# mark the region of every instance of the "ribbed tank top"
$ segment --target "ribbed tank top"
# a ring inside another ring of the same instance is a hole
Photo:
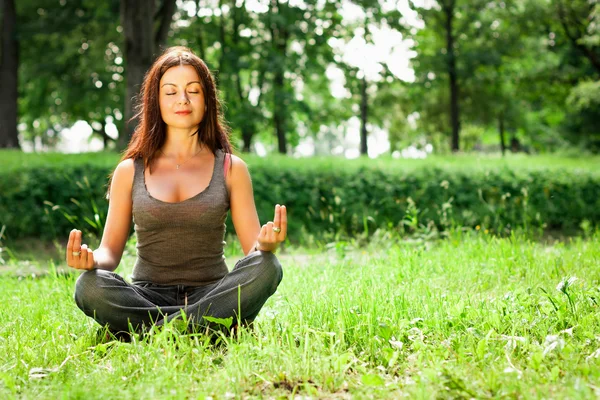
[[[223,164],[225,152],[217,150],[215,154],[215,163],[210,183],[203,191],[188,199],[175,203],[164,202],[151,196],[145,184],[144,163],[141,158],[134,161],[135,171],[132,193],[132,210],[134,226],[137,239],[137,258],[134,266],[132,278],[133,282],[152,282],[157,284],[199,286],[218,281],[228,273],[224,255],[225,220],[229,209],[229,196],[225,181]]]

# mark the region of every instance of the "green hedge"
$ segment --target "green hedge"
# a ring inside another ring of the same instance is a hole
[[[248,157],[259,216],[263,223],[272,218],[275,203],[282,203],[288,206],[289,236],[293,242],[302,242],[309,234],[318,239],[330,237],[336,234],[352,235],[377,228],[394,228],[407,219],[407,209],[415,223],[426,225],[432,223],[442,229],[452,225],[475,227],[479,225],[494,232],[505,233],[516,227],[543,227],[555,229],[578,229],[585,220],[596,226],[600,221],[600,173],[590,169],[546,167],[529,168],[491,163],[491,167],[455,162],[448,164],[417,162],[407,169],[407,162],[358,160],[352,161],[333,158],[297,159],[278,157],[261,158]],[[108,175],[118,160],[117,155],[89,157],[79,155],[67,159],[56,157],[46,163],[39,159],[14,167],[0,169],[0,227],[5,224],[7,240],[30,237],[48,239],[65,237],[72,228],[100,232],[108,205],[104,197]],[[234,232],[228,219],[228,232]]]

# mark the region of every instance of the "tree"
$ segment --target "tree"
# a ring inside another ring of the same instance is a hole
[[[161,0],[157,11],[155,1],[139,0],[121,0],[121,21],[125,38],[125,57],[126,79],[125,120],[129,123],[133,116],[133,104],[132,100],[139,92],[144,75],[152,63],[160,47],[165,44],[176,7],[176,0]],[[119,147],[124,148],[131,138],[137,121],[132,124],[128,123],[119,136]]]
[[[359,61],[358,59],[338,60],[336,65],[345,73],[346,85],[353,97],[351,100],[357,105],[360,123],[360,142],[359,146],[360,154],[364,156],[368,154],[368,141],[369,127],[377,124],[382,125],[390,116],[388,112],[381,114],[377,107],[373,107],[373,102],[380,90],[395,78],[386,64],[388,54],[382,54],[377,57],[373,53],[368,60],[364,57]],[[356,40],[356,44],[360,43],[365,50],[374,46],[373,39],[373,31],[385,29],[399,32],[404,30],[399,22],[401,15],[396,9],[384,11],[379,1],[367,0],[355,0],[354,3],[361,9],[362,14],[353,21],[348,21],[341,24],[341,37],[348,41]],[[390,107],[388,103],[384,108]]]
[[[540,46],[539,36],[543,28],[526,26],[531,20],[531,8],[528,3],[507,0],[499,3],[482,1],[445,0],[436,8],[420,10],[426,27],[413,36],[418,44],[415,66],[418,85],[412,96],[419,98],[422,125],[426,130],[444,132],[447,124],[437,113],[447,116],[451,130],[450,150],[455,151],[460,150],[460,135],[461,121],[484,128],[493,127],[498,130],[500,147],[503,153],[508,148],[506,134],[507,129],[512,133],[511,142],[517,140],[515,135],[526,111],[531,103],[524,102],[522,92],[533,74],[539,73],[544,68],[543,63],[549,61],[540,54],[546,49]],[[542,60],[538,65],[535,58]]]
[[[450,147],[454,152],[459,150],[460,130],[461,121],[460,110],[460,76],[462,72],[457,65],[461,47],[464,41],[457,40],[457,32],[464,32],[465,19],[460,19],[463,13],[476,6],[469,2],[458,0],[438,0],[438,7],[427,9],[421,7],[417,8],[420,12],[425,23],[425,29],[431,31],[430,38],[435,41],[429,44],[438,47],[438,53],[434,57],[440,57],[444,62],[438,62],[431,60],[425,64],[438,67],[428,70],[427,74],[432,73],[438,76],[443,72],[447,76],[448,94],[448,110],[451,142]],[[420,59],[428,57],[420,53]]]
[[[99,3],[88,0],[75,0],[60,3],[52,0],[25,0],[19,2],[18,15],[21,44],[19,74],[20,95],[18,101],[20,112],[19,123],[25,126],[24,137],[30,140],[51,146],[57,141],[59,132],[80,120],[87,121],[103,140],[106,148],[112,140],[104,130],[107,118],[112,118],[120,131],[122,120],[124,89],[121,44],[122,35],[118,32],[119,0],[112,0]],[[43,51],[44,57],[39,56]]]
[[[336,103],[328,89],[327,80],[323,83],[326,68],[333,60],[333,52],[327,42],[341,19],[337,13],[338,2],[329,2],[318,6],[314,4],[294,5],[284,2],[271,1],[265,4],[262,9],[253,9],[243,1],[222,0],[216,9],[198,7],[200,2],[195,2],[195,7],[188,7],[188,19],[177,32],[178,40],[200,50],[207,64],[215,70],[221,95],[227,108],[226,116],[231,122],[233,132],[241,134],[242,148],[248,152],[255,137],[260,136],[267,142],[275,141],[278,151],[287,153],[290,146],[294,146],[300,138],[296,128],[301,124],[313,132],[336,117],[327,113]],[[205,45],[214,42],[214,47]]]
[[[316,100],[318,104],[325,107],[319,110],[317,104],[312,104],[307,97],[302,94],[300,88],[309,86],[313,82],[319,81],[319,76],[323,76],[329,64],[333,62],[333,52],[327,41],[334,36],[340,21],[338,10],[341,5],[340,1],[291,5],[288,1],[270,0],[268,12],[260,16],[264,25],[268,30],[267,36],[269,44],[267,74],[270,89],[273,94],[271,99],[272,121],[278,145],[278,151],[283,154],[288,152],[288,144],[295,145],[298,141],[298,134],[295,128],[301,120],[308,127],[315,126],[310,120],[327,124],[332,117],[325,116],[321,121],[315,121],[316,114],[323,115],[322,110],[326,110],[325,102]],[[330,93],[324,99],[334,102]],[[313,87],[309,89],[313,93],[318,90]],[[325,93],[326,85],[319,93]]]
[[[444,17],[444,26],[446,37],[446,57],[447,71],[449,80],[450,100],[450,118],[452,133],[451,138],[451,147],[452,151],[459,151],[459,145],[460,122],[459,103],[459,90],[456,61],[454,23],[454,18],[456,10],[456,0],[439,0],[441,5]]]
[[[0,0],[0,14],[2,22],[2,27],[0,33],[0,75],[2,79],[0,86],[0,148],[20,148],[17,129],[17,108],[18,86],[19,44],[18,44],[16,23],[17,19],[15,4],[14,0]]]
[[[600,6],[596,1],[582,0],[554,0],[559,20],[565,34],[569,39],[574,47],[584,55],[595,69],[597,74],[600,74],[600,41],[598,38],[598,29],[597,25],[600,21],[598,14],[600,11]]]

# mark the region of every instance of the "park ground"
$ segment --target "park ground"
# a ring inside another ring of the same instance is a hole
[[[496,238],[479,231],[455,231],[447,239],[430,242],[389,240],[358,249],[341,246],[312,250],[289,248],[280,253],[285,276],[276,294],[266,303],[253,329],[240,330],[235,335],[209,338],[203,335],[181,335],[171,326],[149,337],[128,343],[97,339],[98,326],[75,307],[72,295],[77,272],[69,272],[61,262],[10,260],[0,274],[0,299],[5,306],[0,312],[0,398],[207,398],[592,398],[600,396],[600,233],[552,242],[533,241],[521,236]],[[128,277],[136,249],[130,242],[118,272]],[[228,263],[232,267],[236,255],[229,254]]]

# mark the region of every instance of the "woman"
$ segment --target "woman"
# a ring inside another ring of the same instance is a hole
[[[82,243],[81,231],[73,229],[70,234],[66,254],[69,267],[86,270],[77,280],[74,299],[82,311],[113,332],[126,331],[141,331],[153,324],[161,324],[183,315],[195,329],[208,326],[206,316],[217,318],[233,317],[233,321],[252,322],[269,296],[273,294],[282,278],[281,266],[273,253],[286,236],[287,219],[285,206],[276,205],[274,219],[261,227],[254,202],[251,180],[246,164],[232,153],[227,133],[220,115],[220,107],[213,78],[205,63],[186,47],[174,47],[166,50],[154,63],[144,78],[137,115],[139,122],[128,147],[111,177],[107,220],[99,248],[93,251]],[[228,209],[245,255],[230,273],[225,265],[223,252],[226,216]],[[119,264],[127,240],[132,217],[137,238],[137,256],[131,284],[113,272]]]

